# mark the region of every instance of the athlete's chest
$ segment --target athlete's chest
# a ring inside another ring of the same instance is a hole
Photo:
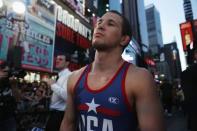
[[[86,83],[89,88],[93,90],[98,90],[106,86],[107,85],[109,85],[109,82],[110,84],[115,76],[114,75],[114,73],[105,73],[101,74],[95,73],[88,73],[86,79]]]
[[[122,84],[119,80],[115,79],[116,80],[111,79],[109,81],[108,79],[106,83],[104,79],[104,85],[103,83],[101,84],[98,80],[91,84],[87,85],[87,82],[80,84],[79,88],[77,90],[76,100],[78,100],[77,104],[78,103],[80,105],[85,103],[86,108],[88,108],[89,105],[97,105],[98,108],[96,109],[100,110],[100,108],[106,107],[109,109],[121,110],[122,106],[122,105],[124,102],[124,98],[122,90]]]
[[[79,113],[79,127],[80,131],[86,130],[105,131],[111,131],[122,130],[120,127],[116,126],[122,123],[124,124],[128,122],[132,116],[127,107],[125,103],[124,98],[121,92],[121,90],[122,89],[114,87],[116,88],[114,90],[112,86],[109,87],[101,91],[91,91],[85,90],[81,91],[78,95],[77,102],[77,109]],[[123,130],[126,131],[124,128]],[[126,125],[130,125],[128,124],[126,124]]]

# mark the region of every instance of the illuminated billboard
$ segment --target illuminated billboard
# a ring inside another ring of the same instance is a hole
[[[193,38],[192,27],[192,23],[190,22],[184,22],[186,23],[181,23],[180,26],[181,36],[182,38],[183,50],[186,51],[188,50],[186,49],[190,49],[189,48],[193,43]]]

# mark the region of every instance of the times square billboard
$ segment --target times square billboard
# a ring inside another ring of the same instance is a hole
[[[75,18],[76,13],[71,13],[66,10],[62,8],[56,3],[54,3],[48,0],[29,0],[25,1],[26,10],[24,16],[24,21],[13,21],[8,18],[16,17],[16,13],[12,9],[12,4],[16,0],[4,0],[4,3],[7,8],[6,13],[2,15],[1,9],[0,12],[0,63],[7,60],[8,53],[9,49],[15,45],[19,45],[22,49],[21,54],[21,64],[22,68],[32,70],[42,71],[47,72],[54,72],[54,55],[57,55],[60,51],[68,52],[72,55],[83,56],[83,60],[86,59],[86,54],[89,54],[88,49],[90,46],[91,34],[91,28],[83,24],[80,19]],[[73,65],[77,66],[72,69],[78,68],[78,64],[82,61],[80,56]],[[84,11],[79,8],[81,12],[81,13]],[[24,0],[18,0],[22,2]]]
[[[197,18],[196,20],[185,22],[180,24],[180,28],[182,41],[183,49],[185,52],[191,49],[195,46],[197,46],[197,45],[194,45],[197,43],[194,43],[194,40],[197,40]]]
[[[0,61],[9,61],[7,57],[10,49],[16,46],[21,47],[20,55],[21,59],[21,64],[22,68],[33,70],[43,71],[50,72],[52,71],[53,61],[53,53],[55,36],[56,18],[55,11],[56,13],[55,5],[46,0],[31,0],[24,2],[26,10],[22,15],[18,15],[13,9],[13,5],[16,0],[4,0],[4,6],[7,8],[3,9],[6,13],[1,16],[0,23]],[[22,0],[18,2],[23,2]],[[14,57],[16,56],[11,56]]]

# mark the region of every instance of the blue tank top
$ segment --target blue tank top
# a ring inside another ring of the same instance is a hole
[[[124,84],[125,82],[126,73],[128,69],[129,65],[129,63],[125,62],[124,63],[117,72],[110,82],[102,88],[98,90],[92,90],[88,87],[87,82],[88,73],[90,72],[91,66],[92,65],[88,65],[82,74],[77,83],[75,87],[76,94],[75,99],[75,103],[77,112],[78,129],[80,131],[135,131],[137,127],[137,123],[136,114],[134,110],[131,110],[131,108],[126,97]]]

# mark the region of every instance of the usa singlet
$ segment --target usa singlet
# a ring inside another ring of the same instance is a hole
[[[88,65],[79,79],[75,87],[76,94],[75,99],[77,113],[78,129],[80,131],[135,131],[137,127],[137,124],[136,115],[135,111],[132,111],[128,103],[125,92],[125,86],[124,86],[126,74],[127,71],[129,66],[129,63],[125,62],[124,63],[116,73],[110,81],[110,82],[100,89],[98,90],[93,90],[88,87],[87,82],[88,75],[90,71],[92,65]]]

